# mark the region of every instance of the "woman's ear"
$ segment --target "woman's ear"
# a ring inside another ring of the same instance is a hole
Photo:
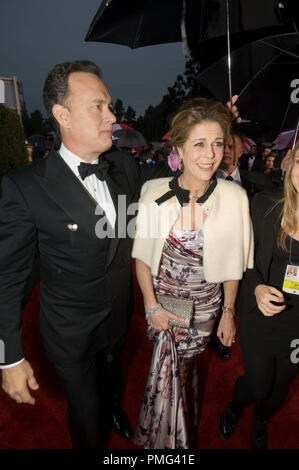
[[[177,147],[179,148],[176,148],[176,152],[180,157],[181,160],[183,160],[183,152],[181,147]]]
[[[66,128],[70,127],[70,120],[69,118],[70,114],[68,109],[62,105],[58,104],[55,104],[52,108],[52,113],[56,120],[59,124],[61,127],[65,127]]]

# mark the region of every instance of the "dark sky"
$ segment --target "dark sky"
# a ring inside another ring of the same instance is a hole
[[[127,47],[103,43],[84,43],[84,38],[90,24],[102,0],[1,0],[0,13],[0,76],[9,77],[16,75],[23,84],[26,103],[29,113],[38,108],[45,114],[42,102],[42,90],[45,77],[54,64],[61,62],[78,59],[86,59],[93,60],[102,69],[103,79],[109,87],[112,99],[121,98],[126,106],[131,105],[141,115],[150,104],[155,105],[159,103],[168,86],[172,86],[178,74],[183,73],[185,64],[181,43],[141,48],[133,50]]]

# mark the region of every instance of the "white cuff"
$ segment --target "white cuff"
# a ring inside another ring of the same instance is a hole
[[[1,366],[0,364],[0,370],[5,369],[7,369],[18,365],[26,359],[24,358],[19,361],[15,363],[4,366]]]

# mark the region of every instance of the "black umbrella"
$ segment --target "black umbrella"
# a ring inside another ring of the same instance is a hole
[[[202,67],[206,67],[224,55],[226,51],[227,23],[227,5],[229,9],[231,50],[260,38],[294,31],[294,23],[299,17],[294,5],[297,0],[286,0],[282,2],[275,0],[143,0],[103,0],[90,26],[85,38],[86,41],[106,42],[120,44],[135,48],[159,44],[184,41],[189,46],[193,54],[198,58]]]
[[[147,146],[148,144],[144,136],[139,132],[134,130],[126,129],[121,129],[119,130],[118,130],[113,133],[113,137],[117,139],[114,140],[115,145],[119,147],[124,147],[133,148],[138,147]]]
[[[238,105],[241,114],[244,118],[264,123],[274,130],[279,131],[296,128],[299,112],[299,105],[296,92],[299,86],[299,39],[297,35],[293,35],[281,36],[255,42],[232,52],[231,57],[232,65],[233,87],[235,93],[239,94]],[[227,58],[223,57],[197,77],[200,84],[207,88],[215,98],[226,102],[228,95],[227,91],[228,83],[226,68]]]

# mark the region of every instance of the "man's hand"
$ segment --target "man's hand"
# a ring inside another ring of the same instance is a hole
[[[35,398],[31,395],[30,390],[37,390],[39,386],[34,376],[33,369],[28,361],[24,360],[19,365],[6,369],[2,369],[2,387],[5,392],[14,400],[18,403],[25,403],[33,405],[35,404]]]
[[[228,110],[232,116],[233,120],[239,123],[242,121],[241,116],[240,118],[237,106],[235,106],[236,101],[237,101],[239,96],[238,95],[234,95],[232,98],[232,102],[233,106],[232,106],[230,101],[229,100],[226,104],[226,106]]]
[[[254,292],[256,297],[256,301],[259,309],[265,316],[272,316],[281,312],[286,308],[286,305],[280,305],[278,306],[272,303],[273,301],[275,302],[284,303],[285,301],[283,294],[277,289],[271,286],[261,284],[256,287]]]

